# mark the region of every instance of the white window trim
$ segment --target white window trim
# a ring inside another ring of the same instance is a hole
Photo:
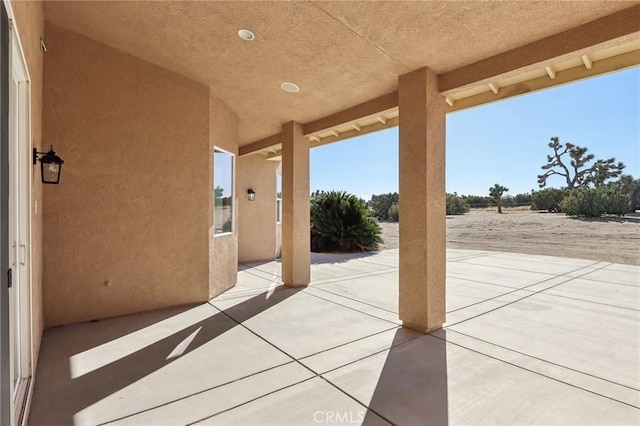
[[[213,187],[210,189],[213,191],[214,227],[215,229],[215,153],[218,152],[225,153],[231,155],[232,159],[232,228],[231,232],[216,233],[214,228],[214,238],[232,236],[236,234],[237,224],[235,208],[237,208],[236,198],[236,154],[228,150],[214,145],[213,158],[212,157],[213,167],[213,174],[212,178],[213,182]]]

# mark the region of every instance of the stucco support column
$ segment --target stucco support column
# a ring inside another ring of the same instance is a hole
[[[282,126],[282,252],[282,273],[283,283],[289,287],[297,287],[306,286],[310,281],[310,217],[309,152],[309,140],[304,137],[302,124],[294,122],[288,122]]]
[[[399,77],[399,176],[400,210],[399,233],[399,314],[404,326],[422,332],[428,332],[440,328],[445,321],[446,236],[445,153],[445,100],[438,90],[437,74],[428,68],[422,68]]]

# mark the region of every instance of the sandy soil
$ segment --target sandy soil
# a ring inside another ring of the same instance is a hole
[[[447,248],[487,250],[567,257],[640,265],[640,214],[619,218],[578,219],[559,214],[542,213],[527,211],[508,211],[500,215],[495,211],[475,210],[464,215],[447,217]],[[398,223],[381,223],[384,241],[383,249],[398,248]]]

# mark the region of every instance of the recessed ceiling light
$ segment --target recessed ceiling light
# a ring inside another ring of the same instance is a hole
[[[290,93],[295,93],[299,92],[300,88],[296,84],[289,82],[282,82],[280,86],[283,91]]]
[[[255,37],[254,33],[246,29],[242,29],[238,31],[238,36],[244,40],[250,41],[254,39]]]

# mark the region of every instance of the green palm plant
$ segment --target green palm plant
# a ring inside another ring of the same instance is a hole
[[[372,214],[367,207],[365,202],[354,195],[341,191],[315,192],[311,200],[311,250],[316,252],[355,251],[367,251],[378,250],[382,241],[380,228]]]

